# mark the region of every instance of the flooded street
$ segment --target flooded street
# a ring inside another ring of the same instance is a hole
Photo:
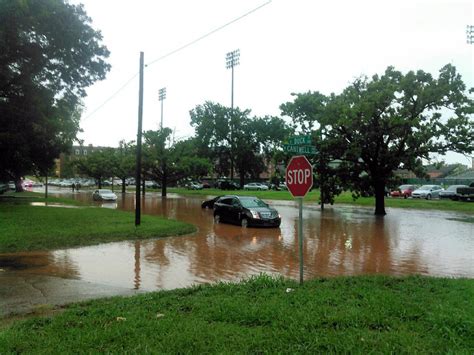
[[[297,204],[292,201],[267,201],[280,212],[282,219],[281,227],[269,229],[247,228],[225,224],[214,224],[212,210],[200,208],[203,197],[186,197],[170,194],[166,200],[156,193],[147,193],[142,205],[142,213],[170,218],[188,222],[197,226],[198,231],[191,235],[152,240],[112,243],[95,246],[55,251],[12,254],[0,254],[0,268],[4,270],[0,276],[41,277],[49,276],[84,281],[105,286],[139,290],[171,289],[196,284],[223,280],[230,281],[265,272],[298,279],[299,271],[297,230],[298,220]],[[416,274],[438,276],[474,278],[474,224],[461,221],[464,215],[449,212],[388,209],[385,218],[376,218],[373,214],[373,208],[342,206],[328,207],[323,213],[316,204],[304,204],[304,279],[323,276],[374,274],[403,275]],[[95,203],[99,206],[134,211],[134,193],[127,193],[124,198],[121,194],[117,203]],[[91,192],[74,193],[75,198],[85,201],[91,201]]]

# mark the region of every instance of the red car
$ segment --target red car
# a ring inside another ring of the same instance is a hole
[[[393,197],[402,197],[404,198],[411,197],[412,193],[416,188],[416,186],[414,185],[401,185],[395,190],[391,191],[390,196]]]

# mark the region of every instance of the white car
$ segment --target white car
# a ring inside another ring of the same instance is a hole
[[[265,185],[260,183],[254,182],[243,185],[245,186],[244,187],[244,190],[258,190],[262,191],[264,190],[268,190],[268,186]]]
[[[97,189],[99,190],[95,190],[93,194],[93,200],[98,201],[115,201],[117,200],[117,196],[115,193],[108,189]]]
[[[413,191],[411,195],[413,199],[414,198],[424,198],[429,200],[436,197],[436,198],[439,197],[439,193],[444,190],[441,186],[437,185],[424,185]]]

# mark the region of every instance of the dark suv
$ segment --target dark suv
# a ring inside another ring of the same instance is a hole
[[[275,227],[279,227],[281,222],[281,217],[276,209],[273,208],[258,198],[250,196],[244,196],[226,195],[218,199],[214,204],[214,220],[216,223],[225,222],[242,225],[242,227],[253,226]]]

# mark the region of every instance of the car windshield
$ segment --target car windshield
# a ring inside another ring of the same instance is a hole
[[[406,190],[411,188],[413,186],[411,185],[403,185],[399,186],[399,189],[402,190]]]
[[[268,207],[266,203],[259,199],[254,197],[252,198],[242,198],[240,199],[242,206],[246,208],[263,207]]]
[[[99,193],[104,194],[111,194],[112,192],[111,190],[107,189],[103,189],[99,190]]]
[[[424,185],[420,187],[419,190],[429,190],[435,186],[433,185]]]
[[[462,185],[452,185],[450,186],[445,190],[450,191],[457,191],[457,188],[461,187],[465,187]]]

